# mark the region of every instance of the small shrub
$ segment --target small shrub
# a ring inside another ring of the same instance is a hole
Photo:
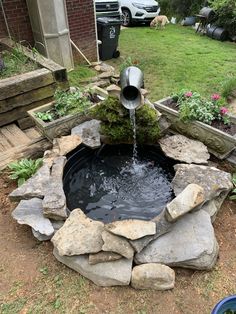
[[[10,163],[8,166],[8,167],[10,170],[10,174],[9,178],[13,180],[17,180],[18,186],[22,185],[23,183],[33,175],[35,174],[38,169],[42,166],[42,160],[41,158],[36,160],[28,159],[22,159],[19,161]]]
[[[118,98],[110,96],[100,104],[91,110],[91,114],[93,117],[102,121],[101,126],[101,130],[102,134],[108,137],[112,143],[129,143],[133,141],[133,128],[130,119],[129,110],[125,109],[120,102]],[[150,143],[156,143],[160,135],[160,131],[159,126],[157,119],[157,115],[156,111],[145,104],[136,110],[136,124],[137,142],[141,144]]]

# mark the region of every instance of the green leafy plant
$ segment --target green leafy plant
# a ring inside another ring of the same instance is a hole
[[[45,111],[47,112],[39,112],[35,113],[35,116],[43,121],[48,122],[53,121],[54,117],[53,113],[50,113],[50,111]]]
[[[235,0],[209,0],[209,3],[212,8],[216,11],[216,20],[214,23],[219,26],[224,28],[229,31],[230,34],[234,36],[236,33],[236,4]]]
[[[8,167],[10,170],[10,174],[9,178],[13,180],[17,180],[18,186],[22,185],[26,180],[36,173],[36,172],[42,165],[42,160],[41,158],[36,160],[28,159],[22,159],[16,162],[13,162],[8,165]]]
[[[10,51],[5,51],[5,50],[0,53],[0,57],[3,61],[4,63],[4,67],[0,72],[0,78],[6,78],[16,74],[23,73],[34,70],[38,67],[37,63],[34,62],[29,59],[23,52],[21,48],[21,46],[16,46]]]
[[[200,121],[207,124],[211,124],[215,120],[223,122],[225,124],[230,124],[230,120],[228,114],[228,108],[224,106],[221,98],[219,94],[214,94],[211,96],[211,100],[207,100],[203,98],[199,93],[185,90],[182,90],[178,93],[172,95],[173,100],[176,102],[179,110],[180,119],[185,122],[193,121],[195,120]]]
[[[91,110],[91,116],[98,119],[102,121],[101,126],[101,133],[109,138],[110,141],[114,143],[129,143],[133,141],[133,128],[130,119],[129,110],[125,109],[121,104],[118,98],[110,96],[100,104]],[[160,136],[160,132],[159,125],[157,119],[157,114],[155,109],[151,108],[146,104],[136,110],[136,122],[137,142],[141,144],[148,143],[156,143]]]
[[[92,103],[92,93],[88,89],[84,90],[79,90],[78,88],[75,92],[71,92],[67,91],[57,90],[54,95],[55,103],[52,109],[48,110],[44,112],[39,112],[35,114],[36,117],[46,122],[52,121],[61,117],[71,114],[78,113],[82,113],[84,114],[88,112],[89,107],[91,107]]]
[[[236,173],[233,174],[232,182],[234,186],[234,188],[231,193],[230,199],[232,200],[236,200]]]
[[[129,56],[130,57],[128,57],[121,63],[120,68],[120,72],[121,72],[126,68],[130,66],[135,66],[139,68],[140,68],[140,61]]]

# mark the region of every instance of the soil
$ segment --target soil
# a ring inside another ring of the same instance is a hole
[[[220,121],[214,120],[210,126],[226,133],[233,136],[234,135],[236,134],[236,124],[227,125]],[[167,100],[163,103],[163,104],[172,109],[176,111],[179,109],[176,102],[175,102],[171,99]]]
[[[6,172],[0,174],[0,246],[1,250],[0,259],[0,313],[5,314],[46,313],[91,314],[102,313],[117,314],[122,313],[133,314],[158,314],[162,313],[175,314],[190,314],[194,313],[201,314],[209,314],[216,303],[222,298],[236,293],[236,202],[226,200],[223,205],[214,224],[216,235],[220,248],[219,261],[212,272],[176,269],[176,284],[174,289],[162,292],[149,290],[145,291],[134,290],[130,287],[112,287],[106,288],[98,287],[77,273],[56,261],[52,253],[52,246],[50,241],[42,243],[33,238],[30,228],[16,223],[11,217],[11,213],[16,205],[8,200],[8,194],[17,186],[10,181]],[[225,163],[219,166],[225,170]]]

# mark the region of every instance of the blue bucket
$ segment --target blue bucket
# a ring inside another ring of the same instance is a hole
[[[224,314],[229,313],[231,314],[230,309],[232,312],[232,314],[236,311],[236,295],[232,295],[232,296],[227,297],[218,302],[214,308],[211,314]]]

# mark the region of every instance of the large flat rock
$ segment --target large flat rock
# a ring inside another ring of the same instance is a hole
[[[162,149],[166,156],[178,161],[185,162],[191,164],[191,163],[200,164],[207,164],[207,162],[210,157],[207,147],[202,142],[195,140],[190,139],[182,135],[175,135],[163,138],[162,138],[159,142]]]
[[[179,164],[174,166],[176,173],[174,178],[172,182],[173,189],[176,196],[180,194],[188,185],[193,183],[198,185],[202,187],[204,191],[204,197],[206,201],[214,199],[218,196],[223,192],[229,192],[233,187],[232,182],[232,178],[231,174],[220,170],[214,167],[195,165]]]
[[[42,236],[48,237],[52,236],[54,232],[54,229],[52,224],[49,219],[45,218],[43,214],[42,200],[37,198],[33,198],[30,200],[22,200],[15,209],[12,213],[12,217],[20,224],[24,224],[29,226],[34,229],[35,232],[39,232]]]
[[[137,264],[150,263],[159,263],[171,266],[177,266],[198,269],[211,269],[215,264],[218,254],[218,245],[215,238],[214,231],[209,214],[202,210],[193,213],[187,214],[173,224],[173,229],[168,233],[153,241],[142,251],[134,256]]]
[[[48,189],[48,184],[50,180],[50,170],[49,166],[45,164],[40,168],[39,169],[35,175],[30,178],[22,185],[10,193],[9,197],[11,201],[16,201],[25,200],[33,198],[40,198],[42,199],[45,195]]]
[[[78,135],[81,137],[83,144],[84,144],[89,147],[93,148],[97,148],[101,146],[100,134],[99,129],[100,131],[100,121],[95,119],[92,120],[88,121],[87,121],[75,127],[71,130],[71,134],[74,135]]]
[[[52,241],[58,252],[61,256],[66,255],[70,256],[75,255],[80,255],[90,253],[96,253],[102,250],[103,242],[102,237],[102,233],[104,230],[104,224],[101,222],[95,221],[89,218],[79,209],[76,209],[71,212],[69,218],[65,222],[63,226],[56,232],[51,241]]]
[[[106,225],[105,229],[114,234],[119,235],[131,240],[135,240],[143,237],[149,235],[154,235],[156,232],[156,225],[154,222],[150,221],[146,221],[133,219],[129,219],[129,220],[116,221]]]
[[[95,265],[90,265],[89,262],[88,256],[81,255],[79,256],[63,256],[59,255],[55,248],[53,253],[57,260],[78,272],[85,277],[89,279],[97,285],[106,287],[107,286],[118,286],[129,285],[131,276],[132,266],[132,259],[129,260],[124,258],[120,259],[116,261],[100,263]]]
[[[168,266],[155,263],[148,263],[150,264],[145,264],[137,266],[134,267],[132,271],[131,284],[132,287],[136,289],[147,289],[162,290],[166,290],[174,288],[175,280],[175,272],[169,267]]]

